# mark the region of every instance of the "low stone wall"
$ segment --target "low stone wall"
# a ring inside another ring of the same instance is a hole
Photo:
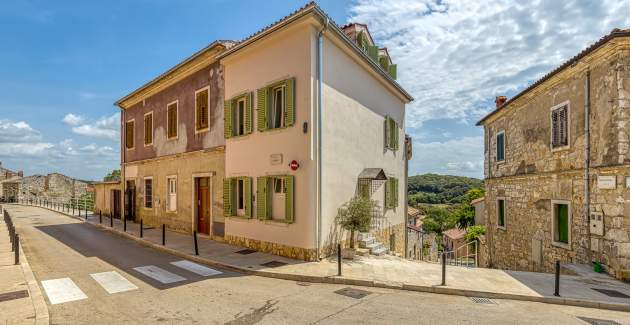
[[[312,261],[318,261],[316,249],[311,249],[287,246],[281,244],[268,242],[247,238],[230,235],[229,234],[225,236],[225,241],[230,244],[249,248],[261,252],[273,254],[299,260]]]
[[[379,242],[383,244],[386,248],[391,250],[391,239],[394,238],[394,244],[395,248],[394,251],[404,257],[405,241],[405,224],[399,224],[397,225],[393,225],[388,227],[384,227],[380,229],[375,229],[371,231],[371,232]]]

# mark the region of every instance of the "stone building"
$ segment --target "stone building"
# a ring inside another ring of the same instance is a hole
[[[396,81],[396,68],[386,50],[375,45],[366,26],[361,24],[337,25],[314,3],[309,4],[240,42],[226,41],[215,42],[116,103],[122,110],[122,172],[125,216],[151,225],[166,224],[169,228],[189,233],[195,231],[230,243],[294,258],[314,260],[328,254],[337,242],[344,239],[334,221],[339,207],[356,195],[367,195],[379,202],[378,221],[373,231],[379,240],[396,252],[403,253],[405,244],[405,163],[406,157],[404,127],[405,106],[412,98]]]
[[[557,259],[564,263],[588,263],[598,261],[605,265],[608,272],[622,279],[630,267],[630,30],[615,30],[512,98],[497,97],[495,109],[477,124],[484,126],[485,144],[485,205],[487,230],[488,264],[494,267],[521,270],[551,272]]]

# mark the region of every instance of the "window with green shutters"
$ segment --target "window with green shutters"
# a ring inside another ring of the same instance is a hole
[[[562,201],[552,201],[553,207],[553,242],[559,244],[564,245],[568,245],[570,240],[570,206],[568,202]]]
[[[399,195],[398,179],[393,177],[389,177],[385,185],[385,209],[393,209],[398,207]]]
[[[501,162],[505,161],[505,133],[506,132],[502,131],[496,134],[496,160],[497,162]]]
[[[498,199],[497,202],[497,223],[498,227],[506,229],[506,212],[505,199]]]
[[[224,125],[225,139],[250,134],[253,132],[253,93],[249,92],[224,101]]]
[[[228,178],[224,180],[224,216],[229,217],[236,217],[252,218],[252,182],[250,177],[236,177],[234,178]]]
[[[257,89],[257,127],[259,131],[264,131],[274,129],[279,129],[293,126],[295,122],[295,78],[290,78],[263,88]]]
[[[385,136],[385,148],[392,150],[398,150],[399,146],[399,130],[398,125],[395,120],[388,116],[385,119],[385,132],[384,130]]]
[[[257,178],[256,212],[258,220],[271,220],[289,223],[293,223],[295,219],[294,199],[294,176],[290,175],[281,175],[277,176],[263,176]],[[283,213],[278,218],[278,211]]]

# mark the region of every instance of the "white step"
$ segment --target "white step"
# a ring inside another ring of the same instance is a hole
[[[371,251],[371,254],[379,256],[387,254],[388,250],[385,248],[381,246],[380,248],[375,249]]]

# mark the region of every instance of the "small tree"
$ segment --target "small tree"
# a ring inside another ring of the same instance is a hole
[[[469,242],[474,240],[478,240],[482,235],[485,235],[486,231],[486,227],[482,225],[476,225],[469,227],[465,236],[466,241]]]
[[[121,172],[119,169],[115,169],[104,177],[103,180],[107,182],[108,181],[120,181],[121,177]]]
[[[374,209],[378,206],[376,202],[368,198],[358,196],[355,197],[338,209],[337,222],[343,229],[350,231],[350,247],[354,249],[354,237],[355,231],[364,232],[369,231]]]

